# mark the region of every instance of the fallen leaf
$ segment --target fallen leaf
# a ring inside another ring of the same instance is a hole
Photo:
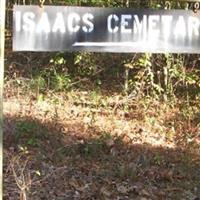
[[[140,192],[140,195],[149,197],[150,195],[150,194],[146,189],[142,189]]]
[[[106,141],[106,145],[109,147],[111,147],[115,144],[113,139],[111,138],[107,140]]]
[[[117,191],[123,194],[127,194],[129,192],[129,188],[125,186],[121,185],[117,187]]]
[[[106,187],[102,187],[100,190],[101,194],[102,194],[107,197],[110,197],[111,196],[111,192],[109,191],[108,190]]]
[[[163,171],[162,171],[160,175],[161,177],[162,178],[168,181],[173,181],[173,171],[171,170],[165,170]]]

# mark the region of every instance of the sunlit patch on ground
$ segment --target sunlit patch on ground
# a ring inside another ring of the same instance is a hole
[[[69,94],[54,96],[39,99],[24,95],[22,96],[5,98],[4,105],[4,126],[5,144],[4,149],[5,171],[4,176],[5,198],[9,200],[17,198],[24,193],[30,199],[38,200],[45,199],[58,199],[62,200],[73,199],[175,199],[184,199],[193,200],[200,196],[200,171],[199,148],[198,144],[189,143],[177,133],[182,125],[178,123],[178,108],[174,106],[163,105],[158,103],[145,105],[140,102],[133,102],[126,107],[110,98],[106,103],[106,97],[102,96],[105,100],[104,105],[100,104],[86,92],[81,100],[77,94],[72,93],[73,97]],[[194,130],[192,137],[196,137]],[[112,96],[115,100],[120,98]]]

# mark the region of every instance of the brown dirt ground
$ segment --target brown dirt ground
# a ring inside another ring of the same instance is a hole
[[[87,200],[124,200],[128,199],[143,200],[196,200],[200,199],[200,146],[198,128],[179,119],[179,109],[177,105],[173,106],[160,103],[155,101],[147,104],[143,102],[128,102],[128,110],[121,103],[124,97],[117,94],[110,96],[103,96],[99,99],[105,99],[106,105],[99,105],[99,101],[90,98],[90,91],[76,91],[65,94],[57,94],[51,93],[43,100],[39,100],[33,95],[22,94],[18,89],[5,87],[4,112],[4,200],[25,200],[25,196],[31,200],[71,200],[76,199]],[[187,130],[193,133],[193,137],[188,140],[183,132]]]

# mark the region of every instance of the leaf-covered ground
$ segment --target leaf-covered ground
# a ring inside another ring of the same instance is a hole
[[[200,121],[198,101],[188,107],[183,103],[178,102],[170,104],[147,100],[136,101],[116,93],[106,95],[95,91],[73,91],[63,94],[50,93],[45,96],[36,96],[32,94],[23,93],[19,88],[5,85],[4,112],[4,200],[69,200],[78,199],[117,200],[133,199],[140,200],[181,200],[200,200],[200,131],[198,125]]]

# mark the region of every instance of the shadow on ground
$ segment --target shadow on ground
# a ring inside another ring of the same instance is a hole
[[[22,186],[26,186],[24,190],[30,200],[47,200],[51,199],[59,200],[86,199],[90,200],[95,199],[123,199],[139,199],[143,200],[148,199],[177,199],[196,200],[200,198],[200,170],[199,155],[192,154],[177,147],[173,149],[161,147],[156,147],[146,144],[136,144],[126,140],[122,137],[112,136],[108,133],[101,133],[96,127],[89,127],[87,132],[81,133],[74,132],[78,126],[81,130],[82,123],[67,125],[70,127],[63,127],[58,121],[48,122],[43,122],[27,117],[22,118],[17,116],[5,116],[4,139],[4,200],[19,199],[21,190],[16,186],[16,181]]]

